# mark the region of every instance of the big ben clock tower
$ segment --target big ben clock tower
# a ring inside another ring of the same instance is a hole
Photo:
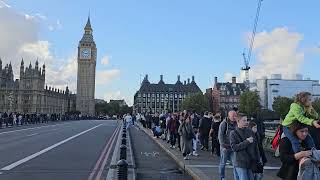
[[[79,42],[78,49],[78,62],[77,85],[76,108],[76,110],[80,111],[82,115],[95,115],[95,84],[96,62],[97,52],[96,45],[93,38],[91,25],[90,21],[90,17],[88,17],[87,23],[84,29],[84,33],[82,38]]]

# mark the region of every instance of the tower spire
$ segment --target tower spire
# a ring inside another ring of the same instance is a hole
[[[86,25],[84,29],[87,30],[92,30],[91,25],[90,19],[90,15],[89,13],[88,18]]]

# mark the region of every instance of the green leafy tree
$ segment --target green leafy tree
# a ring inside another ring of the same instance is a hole
[[[260,112],[261,108],[260,102],[260,98],[257,92],[253,91],[247,91],[240,95],[240,100],[239,111],[246,114],[247,116],[251,116],[255,113],[257,114]]]
[[[182,103],[182,108],[185,110],[191,111],[194,110],[199,113],[202,113],[206,111],[209,111],[209,101],[207,97],[201,93],[198,93],[187,97]]]
[[[290,109],[290,105],[293,103],[293,99],[291,98],[278,96],[274,98],[274,101],[272,105],[273,110],[280,116],[280,118],[284,119],[287,114],[288,113]]]
[[[120,106],[118,103],[114,102],[112,103],[106,103],[96,104],[95,106],[96,114],[99,115],[122,115],[127,113],[131,113],[133,112],[133,108],[132,106],[130,107],[126,105],[124,106]]]

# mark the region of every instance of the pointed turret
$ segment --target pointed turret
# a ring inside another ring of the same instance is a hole
[[[22,57],[20,68],[20,79],[23,77],[24,73],[24,61]]]
[[[38,60],[37,58],[35,65],[35,69],[38,69],[39,63],[38,64]]]
[[[9,66],[9,70],[13,71],[12,70],[12,65],[10,61]]]
[[[92,30],[91,26],[90,17],[89,15],[88,18],[86,25],[84,29],[87,30]]]
[[[86,24],[84,28],[84,32],[85,31],[83,36],[80,42],[81,43],[91,43],[95,44],[93,38],[92,34],[93,30],[91,26],[90,18],[89,16]]]
[[[42,73],[43,76],[45,76],[45,64],[43,64]]]

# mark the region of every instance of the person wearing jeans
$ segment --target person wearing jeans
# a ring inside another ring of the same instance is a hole
[[[193,128],[193,132],[195,136],[196,137],[192,139],[193,150],[192,155],[194,156],[198,156],[197,150],[197,146],[199,141],[199,116],[194,110],[193,113],[191,116],[191,123]]]
[[[307,92],[301,92],[297,94],[295,98],[295,102],[290,105],[290,109],[288,113],[282,123],[283,127],[283,132],[285,135],[290,141],[292,145],[294,153],[297,153],[301,151],[301,146],[299,140],[291,133],[289,129],[294,120],[296,120],[306,125],[313,126],[316,128],[320,128],[320,125],[318,121],[319,117],[318,113],[316,112],[312,106],[312,98],[311,93]],[[308,146],[312,148],[315,147],[314,141],[310,135],[308,135],[305,140]]]
[[[219,170],[220,180],[225,180],[225,167],[228,160],[232,162],[234,162],[234,152],[230,149],[225,148],[221,147],[220,148],[220,155]],[[237,175],[235,170],[233,170],[233,174],[235,178]]]
[[[247,117],[243,114],[238,114],[237,121],[237,128],[233,131],[231,132],[230,137],[230,142],[231,148],[234,152],[235,157],[234,158],[234,165],[237,176],[233,178],[236,180],[254,180],[253,168],[258,168],[259,163],[260,161],[258,145],[253,131],[249,128],[248,129],[248,124]]]
[[[230,134],[236,127],[236,122],[237,114],[235,111],[231,111],[228,113],[228,117],[222,122],[221,123],[219,127],[218,137],[220,146],[220,158],[219,171],[220,179],[223,180],[225,179],[225,167],[228,160],[230,160],[233,164],[234,160],[234,153],[231,149],[230,142]],[[233,169],[233,170],[234,177],[238,177],[237,176],[235,169]]]

